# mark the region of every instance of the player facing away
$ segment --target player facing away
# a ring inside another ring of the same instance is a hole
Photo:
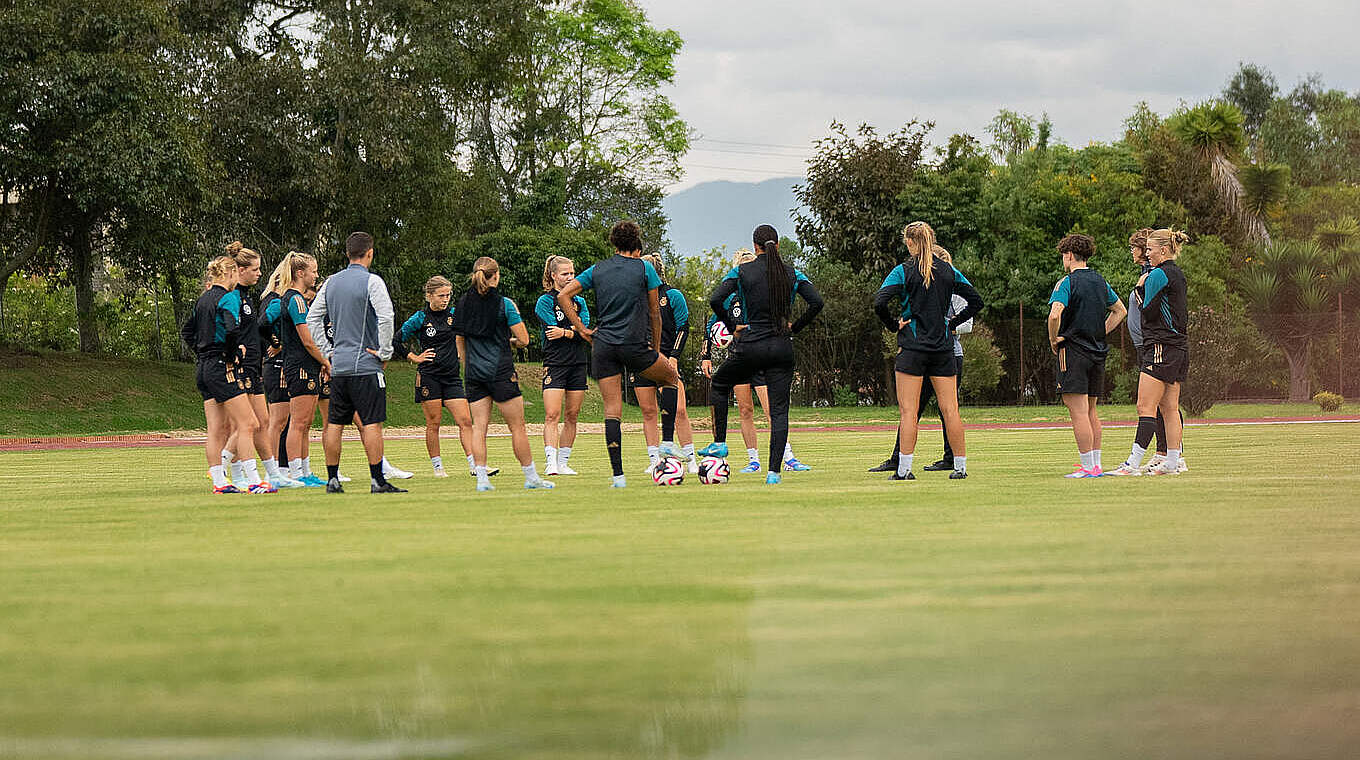
[[[577,475],[568,463],[577,433],[578,418],[588,385],[587,374],[588,354],[586,340],[573,329],[570,321],[557,300],[557,296],[575,277],[574,263],[569,257],[552,255],[545,262],[542,285],[544,291],[535,304],[535,315],[541,326],[541,338],[544,351],[542,389],[545,419],[543,428],[546,475]],[[572,297],[572,307],[584,326],[590,327],[591,317],[585,299],[579,295]]]
[[[513,450],[524,472],[524,489],[551,489],[555,485],[539,477],[532,455],[524,419],[524,403],[514,367],[512,349],[528,345],[529,337],[517,307],[510,299],[501,295],[498,289],[501,275],[497,262],[488,256],[476,259],[471,277],[472,286],[460,299],[456,307],[453,326],[459,355],[465,363],[466,390],[473,421],[472,449],[475,460],[476,490],[482,492],[494,490],[488,479],[486,439],[493,401],[510,430]]]
[[[1154,267],[1140,279],[1134,294],[1139,306],[1144,343],[1141,357],[1137,404],[1139,421],[1129,460],[1108,474],[1120,476],[1139,475],[1142,459],[1155,434],[1157,424],[1156,413],[1159,408],[1166,423],[1168,452],[1165,459],[1158,467],[1147,470],[1149,475],[1178,475],[1183,431],[1179,409],[1180,390],[1188,374],[1188,337],[1186,332],[1188,317],[1186,278],[1175,261],[1188,238],[1184,232],[1160,228],[1150,233],[1147,240],[1148,259]]]
[[[454,331],[454,310],[450,304],[452,297],[452,284],[446,277],[435,275],[424,284],[425,306],[409,317],[398,330],[394,347],[394,357],[405,358],[417,366],[414,387],[415,402],[421,407],[425,421],[425,439],[434,477],[448,477],[443,465],[439,436],[444,408],[449,410],[459,430],[459,441],[465,453],[470,475],[476,475],[472,445],[473,423],[461,375],[460,362]],[[420,353],[409,351],[407,345],[414,338],[417,342]]]
[[[253,436],[258,422],[246,396],[239,363],[242,355],[240,340],[240,298],[236,288],[238,281],[238,268],[232,257],[224,255],[213,260],[207,267],[209,286],[198,299],[191,315],[181,328],[181,339],[196,353],[196,384],[203,398],[207,432],[206,453],[215,494],[239,493],[243,490],[232,483],[221,460],[229,424],[241,434],[237,448],[248,493],[271,493],[277,490],[260,478],[255,458]]]
[[[305,261],[311,260],[310,255],[289,251],[270,274],[260,305],[258,328],[264,348],[262,379],[268,409],[267,436],[277,445],[277,459],[280,464],[280,478],[276,481],[270,480],[277,488],[303,487],[307,484],[288,476],[289,460],[286,441],[290,412],[290,403],[284,371],[282,296],[292,288],[295,274],[305,268]]]
[[[369,271],[375,254],[373,237],[366,232],[354,232],[345,240],[349,266],[324,281],[306,318],[306,325],[313,339],[331,364],[331,398],[327,418],[330,425],[322,432],[328,477],[326,485],[327,493],[344,493],[338,477],[344,427],[358,417],[360,437],[369,463],[371,493],[406,493],[386,480],[383,470],[383,424],[386,419],[386,392],[383,370],[393,351],[394,312],[384,280]],[[334,339],[327,335],[325,320],[330,319]]]
[[[308,328],[307,319],[309,307],[305,292],[314,285],[317,278],[317,263],[311,256],[299,255],[293,259],[296,267],[291,285],[281,297],[280,332],[283,348],[283,379],[289,395],[289,416],[287,446],[289,454],[289,477],[311,487],[320,487],[326,485],[313,472],[310,465],[310,431],[325,374],[330,373],[330,363],[317,344]]]
[[[1129,295],[1127,322],[1129,333],[1135,348],[1138,366],[1142,367],[1144,338],[1141,324],[1141,312],[1137,298],[1137,287]],[[1147,258],[1147,237],[1153,230],[1149,228],[1142,228],[1129,237],[1130,254],[1134,264],[1140,266],[1142,275],[1147,273],[1153,269]],[[1144,471],[1160,466],[1166,457],[1168,447],[1164,417],[1159,407],[1157,413],[1156,452],[1144,467]],[[1182,455],[1179,460],[1178,468],[1181,473],[1188,471],[1182,446]],[[1178,413],[1183,427],[1183,414]]]
[[[659,351],[661,338],[660,279],[654,268],[642,259],[642,241],[640,227],[630,219],[614,224],[609,238],[616,251],[615,255],[588,268],[558,292],[557,301],[574,331],[593,344],[592,369],[600,387],[604,408],[606,444],[612,471],[612,487],[626,487],[622,461],[622,373],[626,371],[641,374],[661,386],[662,454],[679,456],[673,440],[679,378],[675,368]],[[573,298],[588,289],[595,290],[596,328],[586,328],[573,306]]]
[[[886,328],[896,333],[899,348],[895,365],[896,391],[899,404],[901,440],[898,466],[891,478],[895,480],[915,480],[911,468],[918,431],[917,424],[922,384],[930,381],[938,402],[954,458],[954,468],[949,477],[955,479],[967,478],[964,433],[958,409],[958,397],[952,335],[962,323],[974,317],[984,305],[980,295],[956,268],[935,256],[936,241],[933,229],[926,222],[916,221],[904,227],[903,240],[911,254],[909,261],[896,267],[888,274],[875,298],[874,309]],[[950,317],[953,294],[961,295],[966,301],[964,308]],[[891,308],[894,301],[900,302],[900,311],[895,314]]]
[[[1050,311],[1047,321],[1049,343],[1057,362],[1058,389],[1069,412],[1080,457],[1081,468],[1065,476],[1069,478],[1089,478],[1102,476],[1101,449],[1101,425],[1096,406],[1104,387],[1107,346],[1105,338],[1124,318],[1126,311],[1122,302],[1101,275],[1089,267],[1089,260],[1096,250],[1093,238],[1078,233],[1062,238],[1057,247],[1067,274],[1056,285],[1049,299]]]
[[[659,289],[659,304],[661,308],[662,326],[661,354],[678,370],[678,362],[689,337],[689,308],[683,293],[665,282],[664,265],[658,255],[643,255],[643,260],[652,265],[662,279]],[[659,448],[659,406],[655,383],[634,372],[631,378],[643,418],[644,438],[647,444],[649,464],[645,471],[649,475],[660,459]],[[681,457],[687,461],[690,473],[697,474],[698,470],[691,423],[687,411],[685,388],[682,381],[678,386],[674,426],[681,448]]]
[[[938,460],[922,469],[926,471],[954,471],[954,455],[948,439],[947,429],[944,424],[944,417],[941,410],[940,416],[943,445],[943,456]],[[963,347],[959,335],[971,333],[974,321],[970,319],[958,326],[953,336],[956,387],[961,387],[961,379],[963,368]],[[895,472],[898,464],[898,457],[901,440],[901,431],[899,426],[890,457],[880,464],[868,470],[871,472]],[[918,424],[921,415],[928,402],[934,395],[932,383],[922,382],[922,393],[917,412]],[[962,296],[956,294],[951,297],[951,307],[946,316],[951,319],[966,306],[967,302]],[[945,249],[937,245],[933,248],[937,258],[952,265],[952,255]]]
[[[771,419],[770,456],[766,484],[780,484],[784,449],[787,441],[790,392],[795,362],[792,336],[811,323],[824,306],[821,295],[805,274],[784,262],[778,251],[778,232],[770,225],[761,225],[753,231],[753,244],[758,253],[754,259],[730,270],[709,297],[709,306],[734,336],[729,357],[713,375],[710,393],[714,420],[713,443],[698,452],[702,456],[727,457],[726,436],[730,396],[735,385],[750,382],[753,375],[763,371],[768,385]],[[736,292],[743,306],[743,316],[740,322],[734,320],[724,304]],[[795,296],[802,296],[807,307],[795,322],[791,317]]]

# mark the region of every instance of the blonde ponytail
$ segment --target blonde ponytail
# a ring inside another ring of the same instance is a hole
[[[270,275],[265,292],[281,296],[293,287],[297,274],[316,262],[314,257],[309,254],[295,251],[287,253]]]
[[[902,239],[912,256],[917,259],[918,267],[926,289],[931,286],[933,278],[933,266],[935,258],[936,238],[933,228],[924,221],[915,221],[905,227],[902,234]]]
[[[222,255],[211,260],[207,266],[206,271],[207,277],[212,283],[223,279],[231,275],[235,275],[239,268],[232,256],[228,255]]]
[[[479,295],[485,295],[491,288],[490,281],[499,271],[498,263],[491,257],[482,256],[475,261],[473,271],[470,277],[471,283]]]
[[[1166,228],[1150,231],[1147,236],[1148,242],[1168,249],[1168,258],[1175,259],[1179,256],[1182,248],[1189,240],[1188,235],[1183,231]]]

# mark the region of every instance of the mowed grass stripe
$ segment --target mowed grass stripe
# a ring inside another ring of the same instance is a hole
[[[1345,757],[1360,738],[1360,656],[1353,633],[1360,621],[1360,558],[1354,550],[1360,477],[1354,425],[1195,429],[1186,446],[1192,473],[1178,478],[1063,480],[1075,456],[1069,434],[983,430],[969,436],[970,479],[956,483],[918,469],[938,455],[938,434],[922,434],[915,483],[893,483],[862,471],[885,455],[890,435],[794,433],[798,455],[816,467],[772,489],[745,475],[722,487],[645,488],[639,438],[626,437],[630,489],[608,492],[600,437],[582,437],[572,461],[583,474],[548,494],[522,492],[507,440],[492,441],[492,460],[507,467],[494,494],[475,495],[467,475],[432,481],[420,442],[396,442],[391,458],[419,474],[405,497],[303,493],[228,498],[206,495],[202,452],[178,449],[0,454],[5,541],[0,573],[0,736],[24,737],[16,756],[67,756],[43,739],[238,738],[258,752],[279,736],[345,743],[460,740],[457,757],[939,757],[1051,756]],[[1128,431],[1112,431],[1105,445],[1107,463],[1127,452]],[[363,473],[357,447],[347,447],[346,470]],[[79,745],[69,756],[98,756],[98,744]]]

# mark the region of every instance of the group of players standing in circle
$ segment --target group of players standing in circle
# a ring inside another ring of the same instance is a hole
[[[389,479],[412,477],[383,457],[382,427],[386,419],[385,364],[394,357],[415,363],[414,399],[424,410],[426,445],[435,477],[446,477],[440,439],[443,411],[451,412],[477,491],[493,490],[485,445],[493,403],[505,419],[528,490],[554,487],[536,471],[512,350],[530,344],[529,334],[515,302],[499,294],[500,266],[488,256],[475,261],[469,287],[454,304],[454,283],[439,275],[424,283],[425,305],[397,327],[385,283],[368,271],[374,255],[371,235],[355,232],[345,243],[351,263],[316,290],[317,260],[306,253],[289,252],[271,274],[258,303],[250,292],[261,276],[259,254],[234,242],[207,267],[208,284],[180,334],[197,355],[196,382],[204,400],[209,471],[215,493],[271,493],[281,488],[314,487],[343,492],[338,456],[344,425],[355,423],[368,456],[371,492],[402,493]],[[789,398],[795,370],[793,336],[812,322],[823,308],[822,296],[805,274],[780,258],[777,230],[762,224],[710,295],[700,370],[710,379],[713,443],[696,451],[678,364],[689,335],[689,306],[684,294],[662,281],[662,261],[644,254],[639,225],[624,220],[609,232],[616,254],[578,273],[569,257],[548,256],[535,308],[542,338],[545,476],[577,475],[570,462],[589,373],[600,386],[612,487],[627,486],[622,461],[623,373],[629,373],[643,415],[650,474],[674,467],[699,472],[701,458],[726,460],[729,406],[737,398],[750,473],[761,469],[755,438],[753,393],[761,399],[770,427],[766,483],[779,484],[783,470],[808,470],[788,445]],[[1145,268],[1127,308],[1087,262],[1095,251],[1091,237],[1069,234],[1057,246],[1067,273],[1050,296],[1049,335],[1081,460],[1071,478],[1183,472],[1178,396],[1188,368],[1185,279],[1174,261],[1186,236],[1171,230],[1141,230],[1130,239],[1130,254]],[[911,480],[919,416],[930,395],[936,397],[945,438],[945,456],[924,469],[950,472],[951,480],[968,477],[966,443],[957,400],[963,353],[957,335],[967,332],[984,302],[924,221],[907,224],[901,237],[911,257],[888,273],[873,302],[874,312],[898,340],[894,367],[900,419],[892,457],[870,471],[891,471],[893,480]],[[1127,313],[1139,353],[1138,429],[1129,459],[1110,473],[1101,470],[1101,429],[1095,403],[1104,388],[1105,338]],[[328,475],[324,480],[310,470],[310,427],[320,405]],[[1147,469],[1141,460],[1155,435],[1160,447]],[[582,295],[594,290],[595,314]],[[794,316],[798,297],[807,305]]]

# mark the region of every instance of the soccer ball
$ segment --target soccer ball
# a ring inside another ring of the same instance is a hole
[[[730,475],[730,468],[726,460],[721,457],[704,457],[699,464],[699,479],[702,484],[720,484],[728,482]]]
[[[732,342],[733,336],[726,326],[722,321],[716,321],[713,325],[710,331],[712,344],[718,348],[727,348]]]
[[[687,467],[685,462],[677,457],[669,456],[663,456],[652,469],[652,479],[659,486],[674,486],[682,484]]]

